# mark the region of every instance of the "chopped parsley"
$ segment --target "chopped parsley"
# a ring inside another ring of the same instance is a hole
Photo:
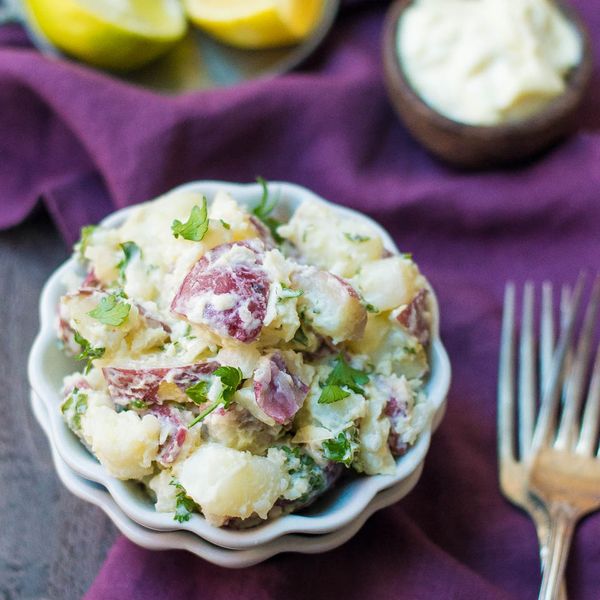
[[[281,289],[278,296],[278,302],[283,302],[291,298],[297,298],[303,295],[304,291],[300,289],[299,290],[295,290],[291,288],[284,283],[280,281]]]
[[[131,241],[129,241],[119,244],[123,252],[124,256],[121,260],[117,265],[119,272],[119,276],[121,280],[125,281],[125,272],[128,265],[133,258],[137,256],[141,256],[141,250],[135,242]]]
[[[81,352],[76,356],[76,360],[86,360],[87,362],[83,373],[86,374],[91,370],[93,359],[100,358],[105,354],[105,347],[93,347],[88,340],[87,340],[76,331],[74,331],[74,340],[81,347]]]
[[[286,467],[291,480],[292,480],[292,487],[294,479],[303,479],[308,480],[308,491],[302,496],[297,499],[300,503],[306,502],[312,496],[324,487],[326,482],[323,470],[318,465],[313,458],[301,450],[297,447],[291,448],[286,446],[279,447],[286,453]]]
[[[77,245],[77,251],[81,260],[85,259],[85,253],[90,241],[93,232],[97,229],[97,225],[89,225],[82,227],[79,241]]]
[[[81,429],[81,416],[87,411],[88,405],[88,398],[86,394],[82,392],[75,386],[61,407],[61,411],[66,418],[69,425],[73,430],[78,431]]]
[[[263,177],[256,177],[256,181],[262,186],[262,196],[260,202],[251,212],[267,226],[277,243],[281,243],[283,240],[277,231],[277,227],[282,224],[278,220],[270,216],[277,203],[278,199],[274,197],[270,199],[270,195],[267,182]]]
[[[202,200],[202,207],[197,205],[193,207],[187,222],[183,223],[175,218],[171,226],[172,232],[175,238],[181,237],[190,241],[201,241],[204,237],[208,229],[209,223],[207,205],[207,200],[203,195]]]
[[[230,230],[231,226],[230,224],[226,222],[222,219],[220,219],[220,222],[225,229]]]
[[[202,420],[221,405],[225,408],[228,408],[232,401],[235,393],[242,383],[243,375],[242,371],[238,367],[222,366],[214,371],[214,375],[220,378],[222,386],[222,390],[218,398],[207,408],[198,415],[188,424],[188,428],[190,428]],[[188,389],[186,393],[190,390]]]
[[[296,331],[292,340],[292,341],[304,346],[308,346],[309,341],[307,336],[303,330],[300,326]]]
[[[125,323],[128,318],[131,307],[131,305],[121,300],[122,296],[115,294],[102,297],[96,308],[86,314],[90,316],[105,325],[113,327],[118,327]]]
[[[318,403],[323,404],[333,403],[343,399],[349,395],[349,390],[359,394],[364,394],[364,390],[361,386],[369,382],[369,378],[367,374],[357,369],[352,368],[345,360],[342,354],[339,354],[336,360],[336,364],[330,373],[326,381],[318,401]]]
[[[204,404],[207,400],[207,395],[209,387],[208,381],[198,381],[198,382],[189,387],[185,391],[186,395],[196,404]]]
[[[364,306],[367,312],[373,313],[377,313],[380,312],[378,308],[375,306],[369,303],[365,303]]]
[[[177,480],[173,479],[170,484],[176,487],[176,507],[173,519],[179,523],[188,522],[196,508],[196,503],[187,494],[185,489]]]
[[[412,260],[413,257],[412,253],[402,253],[402,258],[404,258],[408,260]]]
[[[329,460],[343,464],[347,467],[349,467],[353,460],[356,444],[353,444],[353,436],[351,430],[347,430],[339,433],[335,438],[323,441],[322,445],[324,456]]]
[[[136,399],[132,401],[131,401],[129,405],[131,407],[141,410],[148,408],[149,404],[140,399]]]
[[[325,385],[322,389],[321,394],[319,398],[318,403],[323,404],[327,404],[336,402],[341,400],[349,396],[351,393],[343,389],[338,385]]]
[[[357,233],[354,233],[344,232],[344,237],[350,241],[358,243],[368,242],[371,238],[368,236],[364,236]]]

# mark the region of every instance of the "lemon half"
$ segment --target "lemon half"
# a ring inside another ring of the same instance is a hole
[[[297,43],[307,36],[316,27],[322,13],[325,0],[183,0],[186,10],[191,21],[222,42],[240,48],[250,49],[273,48]]]
[[[144,65],[162,54],[184,35],[186,30],[185,15],[179,0],[26,0],[26,4],[35,23],[48,39],[61,50],[93,65],[116,70],[130,70]]]

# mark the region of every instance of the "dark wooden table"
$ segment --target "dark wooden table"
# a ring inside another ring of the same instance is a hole
[[[101,510],[76,498],[62,486],[55,473],[47,440],[31,412],[26,367],[29,350],[38,327],[38,300],[40,291],[47,277],[68,255],[67,249],[45,214],[39,214],[22,225],[8,232],[0,232],[0,371],[2,414],[0,426],[0,600],[39,599],[64,600],[81,597],[93,580],[117,534],[117,530]]]

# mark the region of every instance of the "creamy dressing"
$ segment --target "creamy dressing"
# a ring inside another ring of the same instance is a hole
[[[580,62],[582,54],[582,39],[575,27],[550,0],[416,0],[405,11],[399,23],[397,45],[401,65],[412,87],[435,110],[456,121],[477,125],[493,125],[525,118],[541,110],[552,100],[564,92],[569,71]]]

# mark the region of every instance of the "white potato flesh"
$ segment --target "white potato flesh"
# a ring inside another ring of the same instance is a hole
[[[182,463],[179,469],[179,480],[189,496],[201,507],[203,512],[213,518],[238,518],[245,519],[256,513],[264,520],[276,501],[288,487],[289,481],[281,462],[272,460],[266,457],[256,456],[246,451],[239,451],[216,444],[209,443],[200,447]]]
[[[90,293],[79,293],[63,296],[60,301],[60,316],[72,329],[76,331],[93,346],[104,347],[107,355],[117,351],[127,335],[142,324],[138,309],[135,304],[129,302],[130,308],[126,320],[118,327],[107,326],[88,314],[97,308],[101,300],[106,294],[94,291]]]
[[[415,263],[409,259],[399,256],[392,256],[365,264],[353,281],[360,293],[366,301],[379,311],[387,311],[409,302],[414,296],[416,292],[416,286],[419,273]]]
[[[349,284],[330,273],[311,267],[303,267],[293,273],[292,278],[295,288],[303,290],[303,294],[298,299],[298,306],[300,311],[304,311],[304,316],[311,328],[318,333],[331,338],[335,344],[347,340],[361,339],[367,320],[367,313],[357,293]]]
[[[383,243],[374,227],[362,220],[348,216],[342,216],[331,208],[320,203],[307,201],[299,206],[289,223],[278,228],[278,233],[283,237],[290,240],[300,251],[306,261],[342,277],[352,277],[363,264],[381,257],[384,251]]]
[[[108,472],[120,479],[139,479],[152,473],[152,462],[156,458],[159,446],[160,428],[158,419],[150,414],[141,418],[133,411],[126,411],[119,413],[106,406],[97,406],[89,409],[81,418],[83,437]]]
[[[396,465],[388,445],[388,439],[390,428],[390,421],[383,413],[387,400],[385,396],[377,393],[373,386],[369,384],[367,391],[370,399],[367,405],[366,413],[360,422],[359,435],[360,442],[358,460],[364,472],[369,475],[380,474],[395,474]]]

